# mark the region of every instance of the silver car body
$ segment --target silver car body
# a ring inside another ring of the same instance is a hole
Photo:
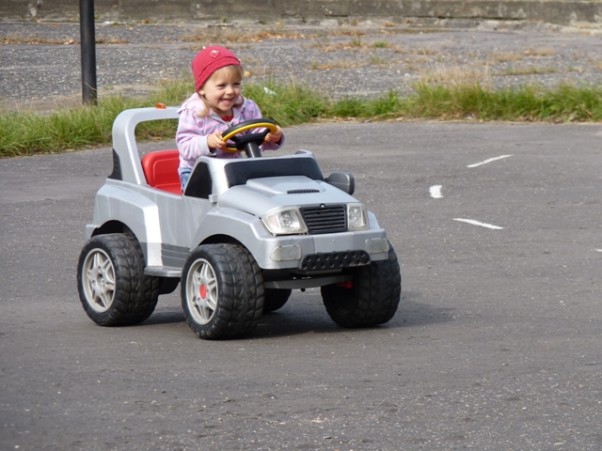
[[[144,121],[178,119],[177,108],[170,107],[133,109],[122,112],[115,121],[113,128],[114,171],[96,194],[93,221],[85,227],[86,238],[121,227],[129,229],[140,243],[145,257],[145,274],[179,279],[186,259],[192,250],[203,243],[234,242],[242,244],[252,255],[265,274],[266,286],[286,288],[302,288],[333,283],[341,269],[349,265],[361,265],[388,258],[389,246],[385,231],[379,225],[375,215],[367,211],[368,227],[364,230],[338,229],[277,236],[270,232],[263,221],[267,214],[285,207],[293,207],[315,213],[319,223],[321,210],[327,211],[333,206],[344,212],[347,205],[362,204],[355,197],[323,179],[312,152],[303,151],[287,156],[227,159],[203,157],[197,162],[189,185],[194,183],[195,176],[206,185],[201,195],[189,186],[184,194],[175,194],[152,187],[146,181],[135,136],[136,125]],[[362,261],[352,260],[360,254]]]

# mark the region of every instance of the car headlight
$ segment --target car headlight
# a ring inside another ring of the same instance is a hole
[[[367,210],[364,204],[356,204],[347,204],[347,211],[348,229],[352,231],[357,230],[364,230],[369,228]]]
[[[276,210],[266,215],[262,220],[268,231],[274,235],[301,234],[307,233],[307,228],[298,209],[296,208],[286,208],[288,209]]]

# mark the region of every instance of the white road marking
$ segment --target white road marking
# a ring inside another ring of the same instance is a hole
[[[595,249],[596,252],[602,252],[602,249]]]
[[[488,159],[485,160],[480,162],[468,165],[467,164],[467,168],[473,168],[487,164],[496,161],[514,156],[512,155],[504,155],[500,156]]]
[[[434,185],[430,187],[429,190],[431,197],[435,199],[439,199],[443,197],[442,192],[442,185]]]
[[[473,225],[482,227],[494,230],[501,230],[504,228],[499,226],[491,224],[485,223],[471,219],[459,218],[454,218],[453,220],[455,221],[467,223]]]

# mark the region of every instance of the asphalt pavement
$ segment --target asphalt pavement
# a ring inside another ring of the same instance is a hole
[[[602,446],[602,318],[600,269],[602,265],[600,125],[409,122],[382,123],[345,122],[288,128],[284,153],[303,148],[314,151],[324,171],[352,170],[357,180],[356,195],[376,213],[396,249],[402,267],[403,297],[397,316],[383,327],[354,331],[339,329],[327,316],[317,290],[295,293],[284,309],[264,317],[253,337],[215,343],[199,340],[186,326],[177,293],[162,297],[152,318],[137,327],[101,328],[89,321],[79,303],[74,276],[85,224],[91,220],[94,194],[113,168],[109,147],[62,154],[0,160],[0,449],[91,450],[268,450],[273,449],[404,450],[599,450]],[[532,83],[550,86],[565,82],[600,83],[601,41],[596,33],[540,26],[524,29],[489,22],[470,29],[437,29],[362,23],[345,30],[328,21],[313,27],[258,29],[237,23],[215,28],[177,24],[98,24],[99,94],[147,95],[157,81],[184,75],[195,51],[206,41],[224,38],[240,54],[253,80],[302,81],[335,96],[378,94],[390,89],[405,92],[424,77],[477,77],[498,86]],[[50,110],[79,103],[79,25],[71,23],[1,23],[0,100],[4,109]],[[244,30],[245,41],[225,32]],[[174,143],[154,143],[152,147],[172,147]]]
[[[91,219],[94,194],[111,170],[111,150],[103,148],[63,154],[0,160],[0,273],[0,449],[91,450],[253,450],[298,449],[333,450],[528,450],[599,450],[602,445],[602,317],[600,269],[602,265],[600,125],[492,124],[423,122],[341,123],[288,128],[284,153],[303,148],[314,151],[325,174],[335,169],[350,170],[357,176],[357,194],[376,214],[396,249],[402,267],[403,297],[398,313],[388,325],[364,330],[341,330],[328,318],[317,291],[295,292],[283,310],[265,316],[253,336],[238,340],[211,342],[197,339],[184,321],[177,293],[162,297],[152,318],[137,327],[102,328],[89,321],[79,303],[75,281],[77,257],[84,242],[83,227]],[[174,143],[155,143],[153,147],[170,147]]]

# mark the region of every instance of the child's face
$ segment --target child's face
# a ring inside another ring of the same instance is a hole
[[[242,75],[240,67],[236,66],[226,66],[214,72],[211,76],[205,83],[199,92],[200,95],[204,97],[210,108],[220,115],[230,115],[232,112],[232,107],[236,104],[241,92]]]

